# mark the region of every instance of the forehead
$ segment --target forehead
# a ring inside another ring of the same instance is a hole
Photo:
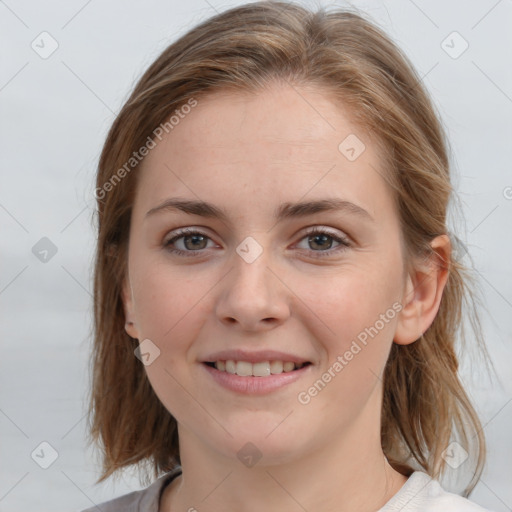
[[[220,202],[222,206],[231,204],[235,206],[269,204],[273,201],[296,201],[307,194],[309,199],[348,196],[355,202],[363,203],[371,213],[389,206],[391,195],[383,178],[384,171],[377,145],[365,128],[355,124],[342,104],[336,103],[324,90],[277,84],[255,93],[221,91],[197,99],[197,103],[150,152],[143,162],[137,195],[139,205],[147,210],[171,195]]]
[[[198,99],[198,105],[180,121],[180,125],[172,129],[173,137],[167,137],[168,142],[172,138],[185,149],[224,148],[235,151],[240,144],[248,149],[259,144],[265,144],[266,149],[275,150],[278,157],[283,150],[297,148],[305,151],[309,147],[316,151],[322,149],[338,151],[338,143],[349,134],[358,135],[360,139],[365,139],[369,142],[370,135],[365,127],[356,125],[344,105],[334,101],[334,97],[325,90],[310,86],[293,86],[276,82],[263,89],[251,92],[222,90],[208,94]],[[187,128],[195,130],[192,137]]]

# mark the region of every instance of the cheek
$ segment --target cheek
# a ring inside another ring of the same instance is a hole
[[[145,366],[147,376],[155,393],[166,408],[182,420],[182,416],[190,405],[190,395],[183,390],[191,387],[186,375],[182,372],[192,341],[198,337],[201,329],[201,299],[213,285],[200,279],[190,278],[190,274],[160,262],[145,265],[149,270],[136,275],[134,291],[137,321],[141,339],[150,339],[160,350],[158,357],[149,365]]]
[[[296,279],[295,283],[303,282],[300,286],[296,284],[294,290],[320,319],[333,331],[335,336],[346,338],[348,334],[353,335],[378,320],[380,314],[386,312],[400,296],[399,275],[393,269],[379,270],[373,270],[362,267],[358,269],[342,270],[335,275],[327,276],[323,282],[317,278],[313,281]]]
[[[176,333],[185,328],[190,329],[196,322],[191,322],[203,296],[211,286],[206,282],[199,279],[190,277],[190,272],[180,271],[178,267],[173,268],[169,265],[154,262],[153,264],[147,264],[148,271],[139,272],[134,279],[136,284],[133,288],[135,301],[136,314],[139,330],[144,337],[163,343],[170,339],[174,339]]]
[[[387,266],[376,264],[344,269],[325,280],[324,284],[317,279],[314,283],[308,280],[302,280],[302,285],[295,290],[309,308],[309,328],[313,330],[313,337],[321,342],[326,352],[327,360],[323,362],[329,367],[341,356],[347,354],[348,366],[353,367],[358,371],[371,376],[370,368],[378,375],[386,360],[391,344],[397,319],[396,307],[400,289],[400,275],[397,265]]]
[[[317,322],[313,323],[318,326],[312,336],[320,340],[325,350],[326,359],[322,361],[319,373],[303,392],[312,398],[312,407],[320,417],[323,407],[330,413],[335,410],[339,416],[337,421],[342,424],[350,418],[357,416],[374,394],[375,388],[380,384],[391,345],[396,321],[396,312],[393,308],[394,298],[393,287],[377,286],[382,283],[372,282],[367,273],[359,277],[355,274],[332,282],[334,288],[329,293],[310,296],[311,310],[329,327],[329,331]]]

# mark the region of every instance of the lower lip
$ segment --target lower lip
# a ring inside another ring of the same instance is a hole
[[[245,376],[241,376],[223,371],[220,371],[215,368],[202,363],[201,364],[217,383],[226,388],[232,391],[243,394],[262,395],[275,391],[298,380],[310,371],[311,364],[302,367],[302,368],[289,372],[285,372],[264,377]]]

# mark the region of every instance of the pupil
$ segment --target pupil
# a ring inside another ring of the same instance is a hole
[[[202,248],[204,247],[198,247],[197,243],[196,243],[200,238],[199,243],[204,240],[204,236],[200,235],[191,235],[185,238],[185,245],[186,245],[188,249],[192,249]],[[187,244],[187,240],[189,240],[192,239],[195,241],[192,243],[192,247],[189,247]]]
[[[325,243],[330,237],[326,235],[315,235],[309,238],[310,242],[313,241],[315,241],[317,239],[322,239]],[[325,245],[320,245],[320,248],[325,248]]]

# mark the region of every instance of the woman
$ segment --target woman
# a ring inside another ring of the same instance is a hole
[[[473,474],[464,496],[474,487],[483,468],[486,446],[480,422],[458,377],[455,348],[464,297],[470,290],[469,275],[456,259],[446,223],[447,209],[452,192],[445,136],[432,104],[407,58],[378,27],[356,13],[340,10],[313,12],[284,2],[257,2],[222,12],[195,28],[167,48],[143,75],[112,126],[102,153],[97,176],[98,244],[95,272],[95,332],[93,388],[91,398],[91,438],[104,448],[102,481],[125,466],[151,464],[158,479],[147,488],[101,504],[101,510],[193,511],[243,510],[388,511],[483,511],[465,498],[444,491],[436,479],[448,468]],[[477,317],[473,316],[476,338],[480,341]]]

